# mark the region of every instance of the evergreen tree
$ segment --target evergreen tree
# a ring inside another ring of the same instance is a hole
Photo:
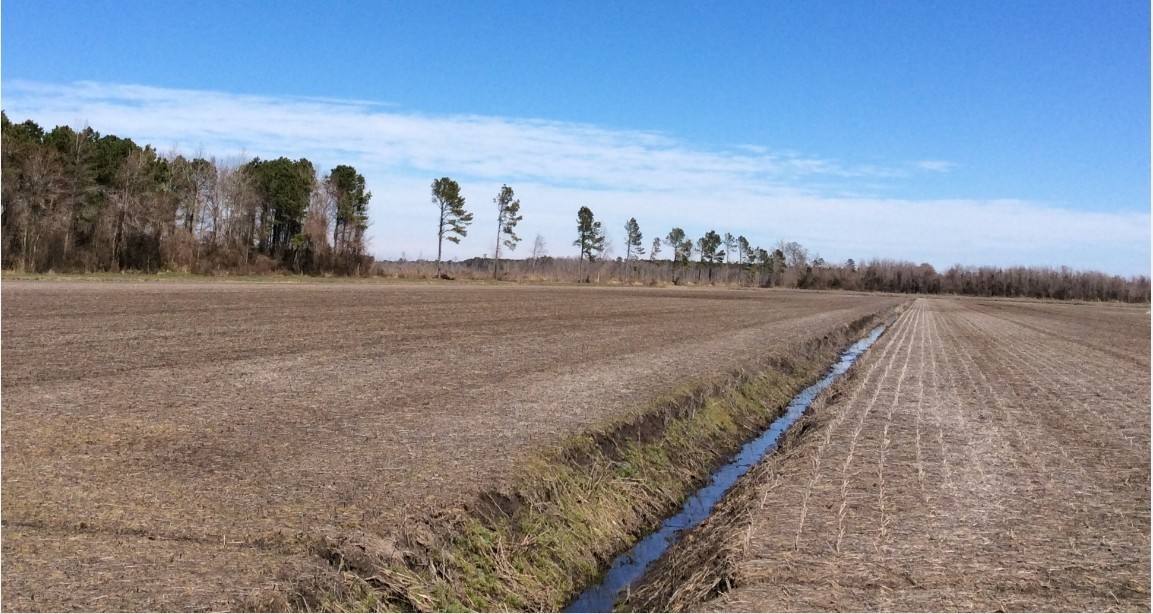
[[[661,251],[661,238],[654,237],[651,245],[650,254],[650,262],[656,262]]]
[[[431,188],[432,196],[432,202],[437,205],[439,210],[438,233],[437,265],[436,272],[437,277],[441,277],[442,257],[442,248],[444,239],[459,244],[460,240],[467,235],[467,228],[473,220],[473,214],[465,210],[465,199],[461,193],[459,184],[446,176],[433,181]]]
[[[626,249],[626,260],[631,260],[638,256],[643,255],[645,250],[642,244],[643,237],[638,224],[635,218],[630,218],[625,225],[626,239],[625,243]]]
[[[333,230],[332,247],[335,252],[349,259],[359,258],[363,248],[363,235],[367,227],[367,208],[372,195],[366,188],[365,178],[353,166],[339,165],[333,168],[326,180],[335,201],[335,211],[333,217]]]
[[[587,260],[591,264],[604,249],[605,237],[602,227],[601,222],[595,220],[593,212],[586,206],[582,206],[578,211],[578,237],[574,244],[579,247],[580,251],[578,266],[578,274],[586,283],[589,279],[583,275],[583,263]]]
[[[727,262],[733,262],[733,254],[737,249],[737,239],[730,233],[726,232],[723,237],[723,243],[725,252],[725,256],[724,260]]]
[[[495,279],[499,275],[500,249],[502,244],[513,252],[521,239],[515,233],[515,228],[524,216],[519,215],[520,203],[515,197],[513,189],[504,184],[493,202],[497,205],[498,212],[497,221],[497,235],[496,239],[493,274]]]
[[[697,242],[701,264],[707,264],[722,263],[725,259],[725,253],[722,249],[722,239],[720,235],[714,231],[710,230],[702,237]]]

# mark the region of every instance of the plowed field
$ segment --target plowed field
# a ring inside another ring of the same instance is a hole
[[[400,520],[459,503],[510,478],[525,455],[612,417],[687,381],[739,367],[772,348],[822,335],[843,324],[904,300],[891,297],[805,292],[375,285],[371,284],[105,283],[4,282],[3,291],[3,608],[9,610],[191,610],[231,608],[327,562],[301,549],[294,536],[324,532],[386,532]],[[1140,425],[1131,425],[1134,450],[1142,445]]]

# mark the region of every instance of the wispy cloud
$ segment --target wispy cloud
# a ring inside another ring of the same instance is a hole
[[[199,91],[85,82],[67,85],[16,82],[10,85],[6,103],[30,107],[39,114],[71,122],[86,121],[99,129],[124,132],[163,143],[173,142],[182,147],[232,148],[242,145],[247,152],[299,152],[317,156],[355,155],[371,164],[436,173],[445,169],[474,178],[533,180],[603,189],[678,190],[688,187],[718,189],[739,186],[750,190],[812,176],[835,177],[887,176],[891,171],[870,167],[850,167],[833,160],[740,147],[706,152],[656,132],[608,130],[591,125],[539,120],[468,115],[433,116],[384,110],[364,101],[335,101],[330,99],[276,98]]]
[[[953,162],[941,160],[920,160],[915,163],[916,167],[922,170],[941,173],[948,172],[957,167],[957,164]]]
[[[433,177],[448,175],[460,179],[478,220],[475,233],[448,253],[459,257],[490,252],[487,228],[495,222],[490,201],[502,182],[514,185],[525,206],[524,236],[543,233],[556,254],[568,254],[577,206],[588,204],[613,232],[635,215],[650,238],[677,224],[696,235],[710,228],[745,234],[765,246],[781,238],[801,240],[829,258],[885,256],[929,261],[942,266],[956,262],[1011,264],[1063,263],[1130,273],[1148,271],[1150,217],[1145,213],[1099,213],[1053,208],[1021,200],[919,200],[877,197],[878,189],[896,195],[911,173],[943,173],[956,165],[942,160],[923,160],[912,164],[860,164],[746,143],[728,148],[702,148],[670,135],[647,131],[613,130],[588,124],[472,115],[438,116],[400,111],[396,107],[364,101],[259,96],[102,83],[53,84],[14,81],[5,85],[3,105],[12,119],[30,117],[43,124],[88,124],[103,132],[124,135],[158,147],[208,155],[306,156],[323,166],[350,162],[363,171],[374,193],[371,236],[373,250],[381,256],[433,254],[434,213],[428,202],[428,184]]]

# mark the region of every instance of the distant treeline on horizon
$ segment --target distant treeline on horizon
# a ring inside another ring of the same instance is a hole
[[[878,259],[857,263],[851,259],[843,263],[829,263],[819,258],[780,265],[751,262],[705,263],[694,261],[679,264],[668,260],[635,259],[630,261],[620,258],[584,263],[585,275],[580,277],[577,257],[554,257],[546,256],[501,261],[501,279],[515,281],[571,281],[579,279],[602,284],[660,285],[722,285],[931,294],[949,294],[985,297],[1015,297],[1062,300],[1150,302],[1150,279],[1141,275],[1128,278],[1091,271],[1078,271],[1065,267],[1007,267],[954,265],[942,272],[925,263]],[[435,277],[435,262],[428,260],[379,260],[374,263],[374,274],[397,279],[425,279]],[[442,268],[447,276],[460,279],[491,279],[494,262],[492,258],[472,258],[443,264]]]
[[[623,256],[609,259],[606,232],[589,207],[577,210],[574,238],[580,257],[550,258],[543,237],[537,236],[528,259],[499,259],[501,246],[513,251],[520,241],[515,228],[523,217],[513,189],[505,185],[493,200],[498,214],[493,258],[475,258],[458,262],[376,261],[365,252],[369,199],[364,177],[350,165],[338,165],[322,177],[308,159],[251,160],[239,165],[212,159],[160,155],[154,148],[112,135],[62,126],[46,131],[30,120],[15,125],[3,114],[3,166],[0,231],[4,269],[32,272],[179,271],[204,274],[281,272],[419,278],[443,277],[637,284],[708,284],[1137,302],[1150,301],[1150,282],[1147,276],[1124,277],[1061,267],[952,267],[941,273],[928,264],[885,260],[833,263],[811,254],[799,243],[780,241],[772,250],[755,247],[744,237],[710,231],[695,241],[678,227],[646,244],[639,223],[631,218],[623,229]],[[445,176],[432,182],[432,202],[439,210],[438,255],[444,240],[458,242],[467,236],[472,219],[456,182]],[[660,258],[663,247],[671,257]]]

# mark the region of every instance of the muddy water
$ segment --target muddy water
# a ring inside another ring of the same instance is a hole
[[[775,449],[779,438],[808,408],[817,395],[826,389],[848,370],[851,366],[884,332],[885,326],[879,326],[842,353],[838,360],[820,380],[802,391],[791,400],[784,414],[772,422],[766,430],[748,443],[727,463],[718,469],[711,477],[709,483],[689,497],[677,513],[663,521],[659,528],[642,539],[630,550],[616,558],[600,583],[585,590],[565,611],[570,612],[611,612],[620,593],[642,577],[649,565],[660,557],[684,532],[700,524],[712,511],[716,504],[747,471]]]

